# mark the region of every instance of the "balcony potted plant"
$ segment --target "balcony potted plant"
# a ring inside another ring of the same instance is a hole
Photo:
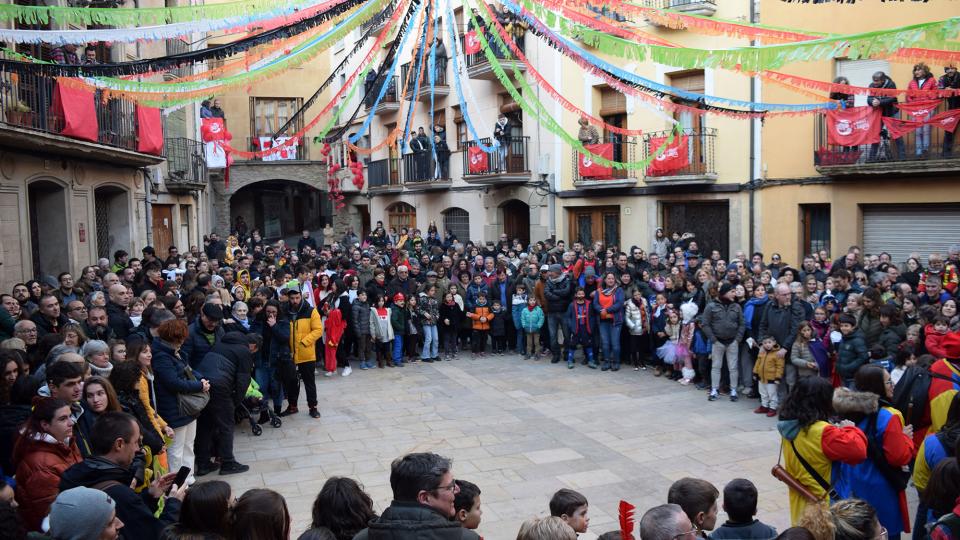
[[[35,114],[28,105],[17,99],[15,102],[9,105],[6,111],[6,118],[8,123],[26,127],[33,127]]]

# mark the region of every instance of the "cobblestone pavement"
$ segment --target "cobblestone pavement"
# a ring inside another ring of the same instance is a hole
[[[584,493],[589,501],[590,532],[597,535],[617,527],[617,504],[622,498],[636,505],[639,513],[666,500],[667,488],[675,480],[689,475],[711,481],[719,488],[735,477],[749,477],[759,488],[759,518],[783,531],[789,522],[786,488],[769,474],[780,447],[774,419],[751,413],[758,403],[754,400],[708,402],[705,393],[628,367],[616,373],[591,370],[578,364],[572,372],[563,364],[551,365],[547,358],[531,362],[514,355],[492,356],[475,360],[464,354],[452,361],[355,372],[349,377],[317,378],[322,418],[314,421],[304,413],[285,419],[281,429],[264,426],[263,436],[252,437],[247,424],[238,427],[236,446],[238,461],[251,465],[251,472],[227,478],[237,495],[251,487],[270,487],[285,496],[294,520],[293,533],[298,536],[309,524],[312,501],[328,476],[349,476],[361,482],[373,498],[378,512],[390,504],[389,467],[395,457],[411,451],[433,451],[454,459],[454,476],[480,485],[483,517],[479,533],[491,540],[514,538],[524,518],[547,514],[548,499],[557,488],[568,487]]]

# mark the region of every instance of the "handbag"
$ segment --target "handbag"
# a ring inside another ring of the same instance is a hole
[[[799,494],[811,504],[823,502],[823,497],[817,496],[786,470],[780,463],[782,456],[782,447],[783,443],[781,439],[781,451],[778,457],[778,462],[771,468],[771,475],[778,480],[784,483]],[[836,494],[832,488],[825,481],[802,457],[796,450],[794,443],[791,440],[791,444],[798,459],[807,471],[823,488],[826,483],[826,489],[828,493]]]
[[[193,417],[198,417],[209,402],[210,398],[209,392],[198,391],[196,392],[177,393],[178,410],[181,415]],[[184,374],[188,381],[198,381],[190,366],[184,366]]]

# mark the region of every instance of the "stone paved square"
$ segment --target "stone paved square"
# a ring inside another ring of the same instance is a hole
[[[269,487],[285,495],[294,520],[293,534],[298,535],[309,525],[312,501],[328,476],[341,475],[357,478],[373,498],[378,512],[390,504],[389,467],[395,457],[411,451],[430,451],[454,458],[454,476],[480,485],[483,517],[479,532],[487,539],[513,539],[524,518],[548,514],[547,504],[553,491],[566,486],[580,491],[590,500],[590,538],[617,527],[616,509],[620,498],[637,505],[639,513],[666,500],[667,487],[678,478],[692,475],[712,482],[721,490],[731,478],[748,477],[760,489],[759,518],[781,530],[789,524],[786,487],[769,475],[780,447],[774,419],[752,414],[756,400],[707,402],[705,393],[653,375],[652,370],[637,372],[628,367],[616,373],[550,364],[549,360],[528,361],[512,355],[475,359],[462,355],[453,361],[365,371],[355,370],[350,377],[317,378],[322,418],[314,421],[304,413],[286,419],[279,430],[265,425],[262,437],[252,437],[248,425],[239,425],[236,443],[238,461],[251,465],[251,472],[226,478],[238,494],[251,487]]]

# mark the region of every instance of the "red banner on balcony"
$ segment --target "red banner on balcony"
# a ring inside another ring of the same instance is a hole
[[[163,129],[160,111],[158,108],[147,107],[140,105],[136,105],[137,134],[137,151],[140,152],[155,155],[162,155],[164,146]]]
[[[682,169],[690,165],[689,146],[689,137],[685,135],[677,137],[675,136],[672,142],[658,155],[652,160],[647,170],[647,175],[652,176],[663,176]],[[669,136],[663,137],[651,137],[648,143],[650,152],[656,152],[659,148],[667,143]]]
[[[924,121],[932,115],[941,103],[941,100],[921,100],[923,101],[902,102],[897,104],[898,109],[906,115],[906,120],[919,121]]]
[[[471,30],[464,34],[464,50],[465,54],[475,54],[480,52],[481,46],[479,39],[477,35],[476,31]]]
[[[612,167],[601,165],[595,162],[591,156],[582,153],[578,153],[578,173],[581,178],[608,178],[612,177]],[[613,143],[602,143],[600,144],[590,144],[584,145],[584,148],[593,154],[600,156],[608,160],[613,160]]]
[[[826,112],[827,126],[828,130],[827,135],[828,145],[856,146],[879,142],[881,126],[881,112],[879,108],[868,107],[864,106],[833,110]]]
[[[914,131],[925,124],[926,122],[922,121],[904,120],[891,117],[883,117],[882,120],[891,138],[898,139]]]
[[[93,92],[73,85],[57,83],[55,87],[52,103],[52,125],[57,126],[58,122],[62,122],[61,134],[66,136],[98,143],[98,123]]]
[[[927,121],[927,123],[943,129],[951,133],[954,133],[960,121],[960,109],[951,109],[938,114]]]
[[[482,149],[477,146],[472,146],[468,148],[468,172],[471,174],[479,174],[486,173],[489,168],[489,159],[487,154]]]

